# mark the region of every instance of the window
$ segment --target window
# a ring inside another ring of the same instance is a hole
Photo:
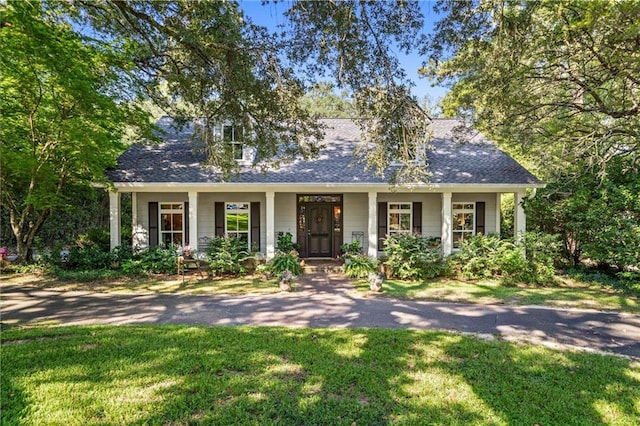
[[[223,128],[223,138],[224,142],[229,144],[232,151],[233,157],[236,160],[243,160],[243,128],[239,126],[225,125]]]
[[[184,242],[184,203],[160,203],[160,240],[163,245],[177,245],[182,246]]]
[[[452,237],[453,241],[453,248],[456,249],[460,248],[463,241],[474,235],[475,223],[475,203],[452,203],[452,229],[453,233]]]
[[[250,241],[249,235],[250,229],[250,203],[241,202],[235,203],[229,202],[225,204],[225,236],[230,237],[237,238],[246,243],[248,249],[250,249],[249,243]]]
[[[387,231],[389,235],[400,234],[410,234],[412,231],[412,203],[400,203],[390,202],[388,205],[388,226]]]

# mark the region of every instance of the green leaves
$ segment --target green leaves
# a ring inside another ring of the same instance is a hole
[[[0,30],[0,64],[3,70],[0,80],[0,114],[2,121],[0,128],[0,158],[2,162],[0,181],[2,205],[9,209],[12,228],[17,239],[19,255],[24,258],[39,228],[54,208],[65,206],[65,192],[73,185],[104,181],[104,170],[115,163],[116,158],[124,149],[122,137],[128,125],[144,130],[149,128],[147,115],[111,95],[120,84],[120,74],[114,70],[124,60],[108,46],[89,43],[64,20],[56,3],[10,2],[3,6],[3,24]]]
[[[437,32],[431,40],[432,59],[423,72],[439,81],[449,81],[455,83],[445,103],[449,114],[463,112],[472,114],[483,129],[510,149],[539,164],[538,172],[545,176],[554,176],[568,168],[576,170],[586,166],[605,171],[613,157],[625,156],[636,162],[640,159],[640,148],[636,136],[640,128],[640,109],[637,101],[640,97],[640,52],[638,44],[639,27],[633,17],[640,15],[640,3],[633,1],[614,2],[600,1],[587,2],[570,0],[534,2],[488,1],[440,3],[440,9],[448,14],[436,27]]]

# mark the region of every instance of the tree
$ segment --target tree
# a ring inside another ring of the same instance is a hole
[[[430,57],[424,73],[441,82],[448,81],[454,84],[445,101],[445,112],[468,114],[487,132],[504,144],[526,156],[535,159],[541,173],[551,176],[567,169],[593,169],[604,175],[612,159],[626,156],[630,167],[637,167],[640,157],[640,78],[640,28],[636,22],[640,12],[640,2],[633,0],[615,2],[570,0],[544,1],[481,0],[453,2],[440,1],[435,9],[444,15],[424,51]]]
[[[319,82],[311,87],[302,99],[303,106],[309,110],[312,116],[318,118],[355,118],[357,114],[355,110],[355,106],[347,91],[343,89],[337,94],[332,83],[328,82]]]
[[[211,127],[226,119],[245,129],[243,142],[274,165],[301,156],[315,156],[323,129],[301,102],[307,84],[321,75],[330,73],[339,88],[354,94],[359,121],[371,149],[362,150],[362,158],[381,172],[393,161],[402,161],[408,170],[425,168],[414,165],[415,147],[426,139],[425,114],[409,94],[408,81],[393,52],[394,47],[407,52],[415,45],[423,20],[417,2],[342,1],[338,2],[292,2],[287,15],[292,23],[288,30],[278,35],[252,23],[242,12],[237,1],[164,1],[76,0],[69,2],[45,0],[38,2],[2,2],[3,16],[0,36],[3,71],[2,80],[2,203],[9,211],[21,258],[29,258],[33,239],[52,210],[66,203],[65,188],[72,183],[87,184],[103,180],[102,172],[122,150],[128,123],[137,123],[148,130],[148,118],[133,106],[149,100],[182,121],[196,118],[200,129],[194,136],[194,147],[206,153],[207,163],[229,175],[238,169],[230,149]],[[403,170],[399,180],[416,175]]]
[[[559,235],[563,238],[566,254],[569,261],[576,265],[586,258],[604,267],[614,268],[620,271],[630,266],[636,267],[640,266],[640,172],[628,170],[620,157],[610,161],[607,178],[603,180],[594,172],[575,174],[568,174],[540,189],[536,197],[525,202],[529,225],[533,229]]]
[[[0,129],[0,181],[2,209],[8,209],[12,231],[16,238],[19,259],[30,260],[34,238],[54,209],[63,207],[70,201],[67,197],[71,187],[104,181],[104,170],[115,162],[116,157],[124,148],[123,137],[128,123],[144,124],[146,115],[125,103],[116,101],[111,93],[119,84],[119,75],[110,68],[121,59],[112,51],[84,40],[67,24],[60,21],[54,11],[37,2],[8,2],[3,8],[0,29],[0,64],[3,71],[0,77],[0,114],[2,118]]]
[[[416,168],[415,161],[406,153],[416,151],[405,147],[423,144],[426,136],[424,113],[409,93],[410,84],[395,55],[394,48],[407,52],[416,46],[424,18],[417,2],[385,2],[365,1],[315,2],[293,1],[285,15],[290,20],[286,31],[276,34],[254,24],[244,16],[237,2],[194,2],[185,0],[128,2],[110,1],[98,3],[80,0],[75,3],[83,12],[80,16],[105,41],[127,40],[123,46],[132,56],[140,71],[137,79],[149,95],[177,115],[206,118],[203,131],[198,138],[207,153],[208,162],[228,173],[235,170],[236,164],[221,139],[210,132],[207,124],[230,119],[250,131],[245,133],[245,143],[256,148],[259,156],[275,162],[291,160],[296,155],[310,156],[317,154],[317,143],[321,138],[321,128],[300,100],[307,86],[328,75],[334,80],[338,89],[346,90],[359,100],[355,103],[362,131],[374,148],[363,150],[363,158],[380,172],[393,161],[401,161],[409,168]],[[168,82],[168,97],[162,96],[157,89]],[[175,99],[179,99],[189,107],[176,111]],[[390,128],[382,123],[395,122]]]

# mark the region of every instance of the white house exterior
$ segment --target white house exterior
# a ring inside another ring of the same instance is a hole
[[[116,168],[107,172],[116,189],[110,193],[111,247],[120,246],[120,193],[132,193],[133,244],[142,247],[170,242],[203,248],[207,240],[215,236],[232,235],[242,238],[269,258],[275,254],[277,234],[289,232],[301,247],[301,258],[331,258],[339,256],[340,245],[359,239],[367,254],[376,257],[382,252],[382,239],[388,234],[410,232],[441,239],[444,255],[450,254],[462,239],[477,233],[497,233],[500,229],[500,198],[503,193],[515,193],[515,233],[525,232],[525,216],[520,204],[528,188],[542,187],[542,183],[514,160],[477,132],[464,143],[457,143],[452,130],[460,123],[454,119],[436,119],[431,124],[433,149],[426,155],[432,177],[429,183],[415,185],[411,189],[391,188],[387,180],[353,162],[353,150],[360,141],[360,129],[349,119],[328,119],[324,147],[315,160],[300,160],[263,172],[253,167],[240,146],[241,174],[224,183],[221,174],[202,164],[203,155],[192,148],[189,128],[179,131],[171,129],[171,119],[162,119],[159,124],[168,131],[160,145],[134,145],[120,157]]]

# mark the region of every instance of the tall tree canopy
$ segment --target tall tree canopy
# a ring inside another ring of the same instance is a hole
[[[227,145],[210,127],[227,119],[244,128],[244,144],[255,147],[259,156],[276,162],[316,154],[322,129],[301,100],[307,86],[321,76],[330,76],[339,88],[353,94],[358,117],[369,147],[361,152],[365,162],[381,171],[393,160],[404,162],[407,170],[423,170],[414,163],[415,145],[424,143],[426,117],[410,94],[410,83],[395,57],[395,50],[407,52],[416,46],[423,19],[417,2],[386,2],[351,0],[332,2],[292,1],[286,14],[290,25],[278,34],[256,25],[243,14],[238,1],[144,0],[46,0],[25,2],[10,0],[0,3],[1,118],[0,135],[2,142],[2,207],[9,209],[21,256],[25,259],[41,224],[55,208],[65,204],[65,186],[101,181],[102,173],[125,147],[123,142],[130,124],[140,127],[138,134],[150,137],[149,119],[134,106],[149,99],[172,115],[186,120],[197,116],[202,130],[194,137],[195,146],[207,153],[208,163],[229,174],[237,165]],[[410,179],[417,175],[404,171],[395,178]]]
[[[121,88],[120,71],[126,70],[119,55],[104,45],[96,45],[81,37],[53,11],[36,2],[12,2],[3,7],[0,31],[0,117],[0,190],[2,207],[8,210],[12,229],[17,241],[18,252],[22,259],[30,257],[30,249],[39,229],[55,208],[64,208],[69,202],[69,187],[104,181],[104,169],[112,164],[124,147],[123,138],[129,125],[148,122],[145,114],[114,96],[114,90]]]
[[[467,113],[496,138],[536,160],[540,170],[548,176],[569,168],[590,168],[604,175],[612,158],[627,157],[629,167],[637,167],[640,160],[640,72],[640,3],[636,0],[611,1],[605,0],[584,1],[580,0],[527,1],[507,0],[469,0],[465,1],[440,1],[435,8],[445,16],[436,26],[436,30],[424,52],[429,57],[423,72],[441,82],[448,81],[455,83],[445,102],[445,113]]]

